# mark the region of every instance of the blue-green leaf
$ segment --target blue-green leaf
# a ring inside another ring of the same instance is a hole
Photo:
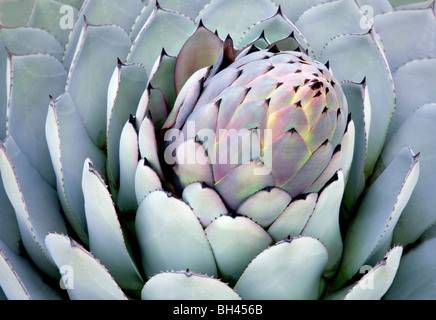
[[[169,272],[157,274],[148,281],[143,288],[141,296],[143,300],[239,300],[241,299],[229,286],[217,279],[205,275],[197,274],[188,270],[185,272]]]
[[[12,28],[0,27],[0,75],[6,75],[6,68],[8,57],[7,50],[16,54],[26,54],[38,52],[42,53],[46,53],[53,56],[61,61],[63,53],[63,48],[53,36],[47,32],[43,30],[28,27],[18,28]],[[0,79],[0,139],[4,139],[6,136],[6,112],[7,100],[6,77],[2,76]]]
[[[135,175],[139,157],[138,136],[133,119],[129,119],[125,124],[121,133],[119,154],[120,158],[119,162],[120,168],[120,178],[119,189],[117,199],[117,205],[120,210],[125,212],[137,210],[137,201],[135,191]]]
[[[84,203],[81,181],[84,160],[88,157],[92,159],[95,167],[102,173],[105,167],[106,158],[102,151],[95,146],[90,139],[77,112],[71,97],[68,93],[65,93],[57,99],[51,101],[46,118],[46,140],[50,151],[51,161],[55,170],[58,195],[64,212],[70,224],[83,242],[87,243],[88,241]]]
[[[64,57],[64,63],[67,69],[69,69],[75,54],[77,46],[80,41],[81,34],[84,24],[89,23],[95,25],[114,25],[119,26],[127,33],[129,33],[135,20],[139,14],[144,5],[140,0],[125,0],[121,2],[118,0],[85,0],[80,10],[72,31],[67,42]],[[85,23],[85,16],[87,21]]]
[[[417,59],[436,57],[436,19],[433,10],[430,8],[423,10],[399,10],[376,16],[374,20],[374,25],[377,32],[380,36],[391,70],[394,72],[401,66],[410,61]]]
[[[365,273],[359,281],[349,287],[346,287],[328,297],[328,299],[360,300],[380,300],[390,287],[396,276],[403,250],[403,247],[396,246],[386,253],[385,257],[372,268],[368,265],[361,266],[361,273]]]
[[[65,13],[61,13],[63,4],[57,1],[49,0],[34,0],[34,4],[27,25],[40,29],[45,30],[54,36],[59,42],[64,47],[66,43],[71,30],[66,26],[61,25],[61,20]],[[72,17],[67,17],[72,20],[71,23],[73,23],[76,16],[77,16],[78,10],[71,6],[68,9],[73,11],[67,11],[68,14],[72,14]]]
[[[320,59],[324,62],[329,61],[335,78],[341,82],[348,81],[360,83],[366,78],[366,87],[368,91],[369,102],[372,110],[377,110],[377,112],[371,112],[371,126],[368,135],[367,156],[365,168],[365,177],[368,178],[371,173],[383,147],[392,115],[394,111],[395,97],[394,86],[387,62],[380,42],[376,33],[371,29],[368,33],[344,35],[336,37],[327,44]]]
[[[209,224],[205,231],[213,251],[217,266],[224,280],[229,281],[237,281],[249,263],[254,258],[270,245],[274,242],[263,228],[247,217],[233,217],[226,215],[218,218]]]
[[[318,298],[321,276],[328,259],[328,254],[326,248],[318,240],[308,237],[301,237],[283,241],[264,251],[255,258],[248,266],[234,288],[237,293],[244,299],[252,299],[256,300],[271,299],[278,300],[287,299],[300,299],[305,300]]]
[[[395,158],[383,172],[372,184],[366,193],[362,201],[356,216],[352,221],[348,230],[345,236],[343,258],[340,270],[336,280],[336,284],[343,284],[353,276],[363,264],[371,264],[375,261],[380,260],[391,244],[392,237],[394,228],[400,216],[408,201],[417,182],[419,173],[419,164],[418,157],[413,154],[411,150],[405,147],[399,152]]]
[[[147,83],[147,76],[142,66],[138,64],[123,64],[119,61],[117,67],[114,71],[108,87],[107,114],[107,152],[108,156],[107,163],[107,172],[111,193],[116,195],[116,191],[119,181],[119,153],[121,132],[130,115],[135,114],[139,102]]]
[[[316,5],[304,12],[295,22],[296,26],[306,38],[314,52],[315,56],[319,58],[324,47],[329,40],[340,34],[349,33],[361,33],[369,30],[367,29],[362,29],[359,23],[363,16],[362,13],[354,1],[344,0],[340,0],[338,1],[333,1]]]
[[[217,272],[212,252],[202,226],[189,206],[182,201],[170,196],[162,191],[154,191],[145,197],[138,209],[136,219],[136,231],[141,253],[144,268],[146,276],[151,278],[154,274],[166,271],[177,271],[189,269],[195,272],[216,276]]]
[[[50,101],[49,95],[56,97],[63,92],[66,78],[66,73],[60,62],[55,58],[46,54],[40,54],[18,55],[10,54],[7,67],[7,86],[6,88],[8,97],[7,114],[7,133],[13,136],[15,141],[24,154],[28,157],[30,162],[50,184],[54,185],[55,178],[52,166],[48,165],[50,161],[48,149],[45,140],[45,136],[44,127],[47,107]],[[24,125],[27,130],[22,130]]]
[[[0,287],[5,294],[8,300],[57,300],[61,299],[60,295],[43,281],[41,274],[39,274],[32,264],[31,261],[17,255],[11,250],[0,240]]]
[[[71,300],[127,300],[127,298],[105,267],[80,245],[69,237],[63,235],[51,233],[46,237],[45,242],[50,254],[63,276],[62,275],[63,284],[66,289]]]
[[[405,144],[411,147],[415,152],[419,152],[420,170],[419,180],[411,197],[399,220],[394,232],[394,242],[406,245],[418,239],[423,232],[436,222],[436,214],[434,209],[436,205],[436,182],[435,178],[436,172],[434,164],[436,154],[436,150],[434,146],[434,138],[436,135],[436,129],[434,125],[436,118],[436,103],[425,105],[419,108],[410,115],[385,147],[380,157],[379,166],[381,170],[388,165],[395,155]]]
[[[117,65],[117,59],[122,61],[124,60],[131,45],[130,40],[124,30],[117,26],[111,25],[95,26],[86,22],[83,27],[80,39],[69,71],[66,89],[70,94],[77,108],[78,115],[79,114],[90,137],[97,146],[102,147],[106,142],[106,118],[108,86],[113,72]]]
[[[397,274],[388,292],[384,297],[384,299],[391,300],[432,300],[436,299],[436,280],[434,276],[436,269],[436,255],[434,254],[436,246],[436,238],[432,238],[420,243],[409,251],[404,254],[397,272]]]
[[[20,234],[14,209],[12,205],[7,196],[3,183],[0,183],[0,240],[4,242],[6,246],[8,246],[10,250],[19,255],[21,249],[20,246],[21,237]]]
[[[311,236],[321,241],[328,251],[328,257],[329,259],[324,272],[327,277],[333,276],[341,260],[343,247],[341,233],[339,226],[339,215],[344,186],[344,179],[342,171],[338,171],[332,180],[321,192],[319,196],[315,207],[304,228],[301,233],[302,235]]]
[[[160,7],[156,7],[134,41],[131,49],[127,58],[127,62],[140,62],[145,68],[148,76],[150,76],[153,66],[164,49],[167,54],[173,56],[177,56],[184,43],[195,29],[195,25],[193,21],[186,16],[176,12],[163,9]]]
[[[210,1],[199,14],[196,19],[197,24],[201,19],[205,26],[210,30],[217,30],[221,38],[225,38],[228,34],[235,40],[240,39],[245,31],[252,25],[263,19],[270,17],[277,11],[277,7],[272,1],[266,0],[242,0],[238,1],[226,0],[216,0],[214,1]]]
[[[0,25],[10,27],[24,26],[28,22],[32,9],[35,0],[22,1],[10,0],[4,0],[0,2]]]
[[[412,115],[415,110],[423,105],[436,102],[436,93],[433,84],[436,80],[436,58],[422,58],[424,59],[414,60],[403,65],[394,72],[393,77],[397,94],[396,105],[396,109],[390,126],[388,140],[397,132],[402,123],[408,119]]]
[[[94,168],[90,159],[86,159],[84,165],[82,179],[83,194],[84,194],[86,218],[89,234],[90,249],[95,257],[99,259],[103,263],[114,278],[121,287],[127,290],[137,291],[143,288],[144,283],[132,257],[128,250],[127,240],[124,236],[112,198],[103,180],[100,175]]]
[[[60,207],[56,192],[40,175],[17,145],[11,136],[6,139],[5,143],[0,145],[0,165],[2,178],[6,193],[15,211],[22,240],[27,252],[38,267],[51,276],[56,277],[56,270],[48,255],[44,242],[45,236],[50,232],[68,232],[65,223],[60,213]]]

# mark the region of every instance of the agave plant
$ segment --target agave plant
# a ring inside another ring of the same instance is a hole
[[[434,268],[435,176],[433,163],[435,128],[436,34],[435,1],[340,0],[320,1],[243,0],[149,1],[132,0],[20,1],[4,0],[0,6],[0,90],[0,166],[2,181],[0,192],[0,283],[2,297],[9,299],[389,299],[436,299]]]

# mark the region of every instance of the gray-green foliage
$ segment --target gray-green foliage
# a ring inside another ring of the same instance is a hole
[[[435,246],[433,225],[436,221],[435,137],[436,105],[436,20],[435,1],[353,0],[232,0],[158,1],[122,0],[2,0],[0,8],[0,287],[7,299],[60,299],[65,288],[70,299],[381,299],[435,299],[436,292],[434,272]],[[198,129],[245,128],[241,140],[262,141],[256,130],[271,127],[276,135],[272,145],[260,145],[265,159],[271,154],[273,165],[240,154],[241,162],[223,167],[210,164],[217,149],[201,136],[180,137],[188,132],[186,121],[194,122]],[[169,165],[164,160],[164,134],[176,128],[176,163]],[[330,92],[321,96],[309,80],[319,80],[321,72]],[[202,160],[201,164],[184,164],[184,151]],[[253,176],[252,170],[267,169],[268,175]],[[71,30],[59,24],[70,18]],[[296,172],[291,178],[284,175],[294,168]],[[299,150],[290,156],[288,150]]]

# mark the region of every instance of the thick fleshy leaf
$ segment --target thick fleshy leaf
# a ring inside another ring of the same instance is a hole
[[[295,22],[303,13],[304,12],[314,6],[322,2],[327,2],[324,0],[309,0],[300,2],[300,1],[276,0],[274,0],[275,3],[281,7],[283,13],[290,21]]]
[[[397,10],[401,10],[406,9],[406,10],[413,9],[420,9],[429,8],[429,7],[434,9],[433,2],[433,0],[423,0],[425,1],[419,0],[408,1],[406,0],[389,0],[394,8]]]
[[[47,254],[47,249],[44,243],[45,236],[50,232],[68,232],[62,216],[60,214],[60,206],[58,201],[56,192],[39,174],[37,170],[32,166],[27,158],[17,145],[11,136],[6,139],[5,143],[0,145],[0,165],[2,178],[6,193],[15,211],[21,236],[25,249],[37,266],[50,276],[56,277],[56,269]]]
[[[217,0],[209,3],[199,14],[196,19],[197,24],[201,20],[208,29],[213,30],[217,30],[219,35],[224,38],[228,34],[234,39],[240,39],[245,31],[251,26],[259,21],[271,16],[277,11],[277,7],[272,1],[264,0],[243,0],[239,1],[223,0]]]
[[[150,166],[153,168],[160,177],[163,177],[163,172],[160,163],[158,152],[156,139],[155,128],[152,121],[149,117],[145,117],[142,122],[138,134],[138,142],[141,158],[145,158]]]
[[[368,148],[365,169],[365,175],[366,179],[370,175],[377,160],[384,144],[390,121],[394,110],[395,98],[394,88],[391,74],[379,40],[377,35],[372,29],[367,33],[363,34],[345,35],[335,38],[327,44],[320,59],[324,62],[329,61],[335,77],[338,81],[342,82],[347,80],[360,84],[365,77],[370,101],[371,109],[378,111],[371,113],[371,129],[368,135]]]
[[[235,291],[244,299],[251,299],[255,300],[272,299],[276,300],[289,299],[293,300],[298,299],[305,300],[318,298],[320,286],[321,275],[327,260],[328,254],[326,249],[318,240],[308,237],[301,237],[283,241],[264,251],[255,258],[249,265],[239,280],[235,287]]]
[[[266,59],[264,60],[252,61],[251,63],[244,65],[240,66],[237,70],[241,73],[233,83],[234,86],[245,86],[262,75],[273,69],[270,62]]]
[[[274,241],[279,241],[284,239],[287,237],[295,237],[301,234],[302,230],[306,225],[315,207],[318,196],[318,193],[311,193],[306,195],[302,198],[294,199],[283,212],[270,227],[267,232],[273,237]]]
[[[49,103],[49,96],[57,96],[63,92],[66,78],[66,73],[63,67],[58,60],[51,56],[46,54],[15,55],[11,54],[9,56],[7,70],[7,91],[8,95],[7,116],[7,133],[13,136],[17,144],[24,154],[28,157],[30,162],[40,173],[43,178],[53,185],[55,180],[53,169],[48,163],[50,163],[50,158],[46,142],[44,136],[44,128],[47,106]],[[27,130],[22,130],[24,125]]]
[[[160,89],[163,93],[166,101],[168,105],[172,108],[176,99],[175,78],[176,57],[167,54],[163,48],[161,55],[156,61],[150,73],[150,77],[149,84],[154,88]]]
[[[136,111],[136,126],[139,128],[141,124],[146,115],[146,114],[150,114],[156,129],[161,129],[168,117],[169,112],[168,109],[168,104],[164,95],[161,89],[154,88],[149,84],[144,91],[142,95]]]
[[[288,193],[280,188],[276,187],[258,191],[242,203],[236,211],[236,212],[252,219],[264,228],[268,227],[285,209],[290,203],[292,199]]]
[[[389,290],[383,298],[387,300],[434,300],[436,297],[436,282],[434,277],[436,262],[436,256],[434,255],[436,243],[436,238],[431,238],[417,245],[403,255],[397,274]]]
[[[45,239],[45,243],[52,258],[58,267],[62,276],[63,284],[66,289],[71,300],[127,300],[127,298],[105,267],[80,245],[69,237],[63,235],[50,233]]]
[[[113,72],[117,66],[117,58],[123,62],[131,45],[130,40],[124,30],[117,26],[111,25],[104,25],[98,26],[89,24],[87,20],[83,26],[81,35],[69,71],[66,89],[70,94],[75,104],[86,129],[94,143],[101,148],[106,142],[106,118],[108,85],[109,85]]]
[[[54,37],[47,32],[43,30],[28,27],[20,28],[10,28],[2,27],[0,30],[0,45],[2,49],[0,52],[0,74],[6,75],[6,68],[8,57],[7,49],[15,54],[26,54],[38,52],[49,54],[61,61],[63,53],[63,47],[58,43]],[[6,77],[0,77],[0,138],[3,139],[6,137],[6,117],[7,95]]]
[[[309,218],[307,223],[302,231],[301,235],[311,236],[321,241],[328,251],[329,260],[328,261],[324,272],[325,276],[329,277],[333,276],[341,260],[343,247],[339,221],[339,216],[344,186],[344,179],[342,171],[338,171],[331,181],[321,192],[319,196],[314,210]]]
[[[130,32],[132,26],[144,5],[140,0],[127,0],[120,2],[117,0],[85,0],[79,12],[75,23],[74,28],[69,36],[64,56],[64,64],[68,70],[73,60],[77,47],[77,46],[80,41],[82,29],[85,23],[86,25],[85,18],[86,17],[87,22],[96,25],[116,25],[121,27],[126,33]]]
[[[83,4],[85,0],[56,0],[59,2],[65,4],[67,4],[73,7],[73,8],[80,9]]]
[[[190,76],[200,69],[214,64],[222,48],[223,42],[218,36],[200,24],[197,29],[193,34],[186,42],[183,46],[177,58],[174,75],[174,81],[176,92],[178,93]]]
[[[347,33],[361,33],[369,30],[361,28],[360,23],[359,23],[363,16],[355,2],[346,0],[340,0],[338,1],[333,1],[316,5],[303,13],[295,22],[296,27],[300,30],[310,44],[315,53],[318,58],[324,46],[330,39],[340,34]]]
[[[436,58],[436,20],[433,10],[431,8],[423,10],[402,10],[394,11],[384,14],[375,16],[374,25],[380,37],[384,47],[386,56],[389,62],[390,67],[393,72],[402,65],[412,60],[424,58]],[[400,35],[402,41],[397,41]],[[408,49],[413,47],[413,51]]]
[[[24,26],[27,22],[31,13],[34,1],[21,1],[9,0],[5,0],[0,3],[0,23],[2,26],[13,27]]]
[[[204,83],[204,87],[200,97],[196,102],[196,106],[194,110],[208,103],[212,102],[212,100],[217,100],[221,97],[216,97],[235,82],[241,74],[241,71],[231,66],[229,66],[218,73],[212,77],[209,77]]]
[[[196,18],[198,14],[206,4],[208,0],[192,1],[187,2],[182,0],[162,0],[158,1],[154,0],[150,0],[143,9],[133,25],[132,30],[130,35],[132,39],[135,39],[150,16],[157,6],[174,11],[176,11],[185,15],[192,19]]]
[[[133,43],[126,61],[133,62],[140,62],[145,68],[148,76],[150,76],[153,66],[160,55],[163,48],[168,55],[176,56],[185,42],[195,29],[195,25],[193,21],[186,16],[176,12],[163,9],[157,5],[154,10],[141,29]]]
[[[332,141],[337,126],[337,122],[338,114],[336,110],[326,108],[321,114],[318,119],[316,123],[315,122],[308,134],[306,139],[306,143],[312,153],[318,149],[320,145],[324,143],[325,139]]]
[[[354,121],[350,120],[345,131],[345,132],[341,141],[341,153],[342,159],[340,167],[344,175],[345,184],[349,179],[350,173],[355,150],[355,138],[356,132]]]
[[[335,282],[338,284],[342,284],[353,276],[363,264],[372,264],[372,262],[380,260],[391,244],[392,237],[394,228],[400,216],[408,201],[417,182],[419,173],[419,165],[418,156],[413,155],[412,151],[407,148],[403,148],[380,176],[376,179],[368,190],[363,199],[356,216],[352,221],[345,237],[343,258],[340,270]]]
[[[224,281],[229,281],[236,282],[239,278],[249,263],[266,248],[273,243],[271,237],[265,232],[263,228],[250,219],[246,217],[225,215],[218,218],[208,225],[205,231],[215,257],[217,266]]]
[[[355,134],[354,147],[354,152],[351,165],[348,182],[344,195],[344,204],[350,211],[363,191],[366,183],[366,178],[364,174],[367,156],[368,138],[371,120],[371,107],[366,82],[364,81],[361,83],[357,83],[347,82],[342,85],[344,92],[347,96],[349,108],[353,122],[355,125],[354,130]]]
[[[54,290],[47,285],[29,260],[17,255],[13,252],[0,240],[0,287],[5,294],[8,300],[56,300],[61,299],[60,295]]]
[[[67,219],[81,240],[85,243],[88,241],[84,203],[81,181],[83,168],[83,164],[86,158],[91,158],[96,169],[100,172],[104,172],[106,158],[102,151],[95,146],[90,139],[77,112],[71,97],[68,93],[65,93],[57,99],[51,101],[46,118],[46,140],[50,151],[51,161],[55,170],[58,196]]]
[[[250,196],[260,190],[265,188],[274,186],[274,180],[271,174],[263,163],[258,163],[255,161],[249,161],[251,162],[244,163],[236,167],[220,180],[215,183],[215,188],[219,193],[224,201],[231,210],[235,210]]]
[[[192,19],[196,18],[198,14],[208,2],[207,0],[203,0],[193,1],[187,2],[183,0],[159,0],[159,5],[160,5],[164,8],[165,8],[177,11],[184,14],[188,16]],[[153,0],[150,2],[153,3],[157,1]]]
[[[216,276],[217,272],[212,252],[203,229],[193,211],[182,201],[170,196],[162,191],[155,191],[145,197],[138,209],[136,219],[136,231],[141,253],[145,274],[150,277],[157,273],[174,270],[177,271],[189,269],[195,272]]]
[[[61,10],[63,4],[57,1],[49,0],[33,0],[34,4],[27,25],[30,26],[47,31],[55,37],[60,42],[62,46],[65,46],[70,32],[68,26],[64,26],[66,23],[65,19],[69,19],[68,23],[73,24],[78,12],[76,8],[70,6],[67,11]],[[59,19],[53,19],[53,17],[59,17]],[[69,15],[62,19],[65,14]]]
[[[226,208],[223,202],[220,197],[215,190],[204,185],[200,182],[196,182],[186,186],[183,190],[182,197],[185,202],[190,206],[200,221],[203,227],[207,227],[212,221],[221,215],[228,213]]]
[[[334,151],[331,143],[326,140],[311,156],[307,161],[287,182],[280,186],[280,187],[288,192],[292,197],[296,197],[309,188],[310,186],[316,179],[325,169],[329,163]]]
[[[144,283],[128,249],[128,245],[119,221],[116,210],[112,201],[112,197],[99,173],[95,170],[90,159],[86,159],[84,165],[82,179],[82,184],[85,203],[85,208],[87,224],[89,232],[89,237],[90,249],[95,257],[99,259],[103,263],[119,285],[126,290],[138,291],[143,288]]]
[[[282,47],[286,40],[293,40],[287,43],[293,43],[292,48],[287,48],[289,50],[300,48],[308,47],[307,41],[296,27],[283,15],[282,11],[277,11],[276,14],[253,25],[245,32],[237,46],[238,48],[242,48],[250,44],[258,38],[263,38],[269,44],[274,43],[282,50],[286,49]]]
[[[163,190],[162,185],[159,177],[153,169],[148,165],[146,160],[141,159],[138,164],[135,175],[135,193],[137,201],[139,206],[143,199],[150,193],[157,190]]]
[[[216,101],[218,102],[206,104],[192,112],[187,119],[186,123],[183,127],[182,132],[184,139],[195,138],[201,142],[210,159],[210,163],[216,163],[216,159],[214,159],[214,148],[217,138],[215,133],[216,129],[218,115],[221,109],[221,105],[220,101]]]
[[[171,127],[180,128],[193,109],[198,100],[201,90],[201,88],[211,69],[210,67],[206,67],[195,72],[187,81],[185,85],[181,90],[178,95],[173,108],[172,108],[167,120],[164,124],[163,128],[167,129]]]
[[[235,111],[239,105],[243,102],[250,90],[246,88],[242,87],[235,87],[231,86],[224,89],[215,99],[220,102],[218,106],[218,117],[216,123],[216,127],[217,129],[221,128],[225,128],[230,121]]]
[[[16,254],[19,254],[21,250],[20,244],[21,240],[21,237],[15,213],[14,209],[10,201],[7,196],[3,183],[1,183],[0,188],[0,239],[10,250]]]
[[[396,108],[391,125],[388,138],[389,139],[396,133],[404,121],[412,115],[415,110],[425,104],[436,102],[436,93],[432,85],[436,80],[436,58],[425,58],[423,59],[415,60],[405,64],[400,67],[394,72],[393,77],[397,93]],[[413,95],[409,94],[414,91]]]
[[[129,35],[129,36],[133,42],[134,41],[145,24],[150,16],[153,12],[156,6],[156,0],[152,0],[145,3],[144,2],[143,6],[135,20],[130,30]]]
[[[434,163],[436,152],[434,145],[434,138],[436,134],[436,129],[434,125],[436,118],[436,104],[429,104],[421,107],[411,114],[388,143],[380,156],[379,169],[384,169],[395,155],[405,144],[420,153],[420,173],[418,182],[412,195],[398,222],[394,232],[394,242],[406,245],[418,239],[422,233],[432,225],[436,220],[435,210],[436,202],[436,182],[434,178],[436,173]]]
[[[213,168],[213,173],[215,181],[219,181],[234,168],[241,164],[253,160],[262,158],[260,134],[264,130],[258,129],[248,130],[243,127],[239,130],[235,128],[225,129],[218,129],[218,135],[217,140],[211,153]],[[266,109],[262,108],[262,112],[260,112],[260,116],[266,118]]]
[[[250,129],[258,129],[263,131],[266,127],[267,116],[268,110],[268,101],[264,100],[257,100],[259,101],[242,102],[236,109],[232,117],[227,124],[225,128],[229,131],[233,129],[235,130]],[[239,79],[243,78],[241,76]]]
[[[286,132],[273,141],[271,145],[267,146],[262,150],[266,158],[272,158],[271,164],[266,163],[270,168],[272,174],[275,178],[276,183],[280,186],[284,184],[300,170],[309,159],[311,155],[311,153],[306,144],[298,132],[291,130]]]
[[[393,10],[393,8],[391,4],[392,0],[359,0],[357,1],[362,9],[364,14],[370,19],[381,14],[389,12]]]
[[[197,142],[192,138],[181,143],[176,149],[176,165],[174,169],[182,186],[185,187],[189,184],[196,182],[203,182],[212,188],[213,184],[213,179],[212,168],[209,162],[209,158],[202,144]]]
[[[214,278],[199,274],[197,274],[188,270],[185,272],[169,272],[157,274],[148,281],[147,282],[142,291],[141,298],[144,300],[240,300],[240,296],[224,283]],[[179,310],[180,314],[183,314],[183,310]]]
[[[334,175],[337,170],[341,169],[340,163],[343,159],[342,151],[339,145],[334,151],[331,159],[329,163],[324,170],[312,184],[311,186],[304,191],[304,193],[317,192],[323,188]]]
[[[390,287],[396,276],[403,250],[401,246],[396,246],[389,251],[381,261],[376,264],[373,268],[367,265],[362,266],[361,273],[365,273],[360,280],[350,287],[347,287],[326,298],[329,299],[360,300],[380,300]]]
[[[120,178],[119,189],[117,199],[117,205],[120,210],[125,212],[137,210],[137,201],[135,191],[135,176],[139,158],[138,135],[135,126],[135,121],[132,117],[126,122],[121,134],[119,148]]]
[[[267,128],[272,130],[272,139],[275,140],[281,135],[287,132],[292,133],[292,129],[297,132],[300,136],[306,136],[310,129],[310,126],[308,122],[307,116],[302,108],[295,105],[290,105],[275,112],[270,113],[268,117]]]
[[[119,147],[121,132],[126,122],[131,114],[135,114],[141,97],[147,83],[147,77],[144,68],[137,64],[123,64],[118,60],[118,65],[113,74],[108,87],[107,110],[107,138],[107,152],[108,156],[107,169],[109,184],[111,191],[115,190],[119,180]]]

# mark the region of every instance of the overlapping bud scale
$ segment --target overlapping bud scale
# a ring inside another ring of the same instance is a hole
[[[229,208],[234,211],[251,195],[264,188],[279,187],[294,197],[309,192],[318,192],[340,167],[341,141],[346,130],[348,111],[346,99],[340,87],[326,66],[314,61],[302,52],[280,51],[273,47],[268,50],[260,50],[254,47],[248,47],[239,54],[233,63],[218,72],[205,68],[197,72],[185,85],[177,99],[173,111],[164,127],[179,131],[171,134],[178,137],[174,147],[177,160],[175,167],[183,187],[195,181],[203,181],[211,187],[215,187]],[[200,163],[199,157],[189,158],[193,154],[204,154],[208,156],[208,164]]]

